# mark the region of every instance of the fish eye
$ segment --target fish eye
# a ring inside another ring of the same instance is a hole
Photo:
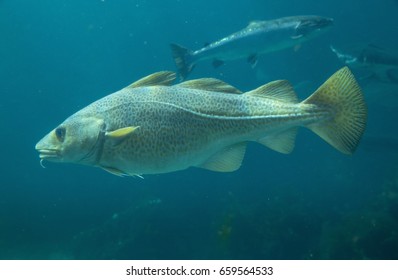
[[[57,138],[60,142],[63,142],[65,138],[66,130],[64,127],[58,127],[57,129],[56,127],[55,134]]]

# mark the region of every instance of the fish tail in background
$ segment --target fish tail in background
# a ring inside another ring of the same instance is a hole
[[[324,121],[306,126],[339,151],[346,154],[352,154],[358,145],[366,127],[367,110],[363,95],[360,88],[348,67],[344,67],[334,74],[309,97],[301,103],[306,104],[312,104],[331,111],[332,117]]]
[[[193,69],[195,65],[193,62],[192,53],[192,51],[186,48],[176,44],[170,44],[171,49],[173,58],[177,67],[181,80],[184,80],[187,76]]]

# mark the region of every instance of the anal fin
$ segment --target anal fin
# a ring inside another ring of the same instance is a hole
[[[273,150],[281,153],[288,154],[292,152],[294,148],[295,144],[295,140],[297,133],[297,128],[293,128],[288,130],[280,132],[281,133],[272,134],[258,140],[258,142]]]
[[[242,142],[225,148],[212,156],[205,162],[198,167],[213,171],[220,172],[232,172],[240,168],[245,153],[246,147],[246,142]]]

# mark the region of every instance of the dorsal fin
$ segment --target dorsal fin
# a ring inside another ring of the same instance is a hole
[[[161,71],[152,74],[140,79],[126,87],[129,88],[133,88],[149,86],[162,85],[167,86],[171,85],[176,78],[176,74],[174,72],[170,71]]]
[[[259,26],[264,21],[257,20],[256,20],[249,22],[249,23],[247,27],[248,28],[255,28]]]
[[[267,98],[271,98],[280,101],[286,102],[297,103],[298,99],[295,92],[293,88],[289,82],[285,80],[278,80],[266,84],[258,88],[251,91],[245,93],[245,94],[260,97]]]
[[[198,79],[186,81],[181,83],[175,86],[187,88],[198,89],[208,91],[220,92],[229,93],[241,94],[242,92],[234,87],[224,82],[217,79],[211,78],[201,78],[203,79]]]

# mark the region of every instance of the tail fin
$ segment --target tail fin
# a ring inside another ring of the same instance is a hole
[[[184,80],[187,76],[193,69],[195,65],[192,60],[192,51],[179,45],[175,44],[170,44],[171,49],[173,58],[177,67],[181,80]]]
[[[330,110],[332,114],[331,118],[323,122],[309,125],[308,128],[318,135],[335,148],[341,152],[347,154],[352,154],[358,145],[366,127],[367,110],[361,90],[349,68],[345,66],[334,74],[308,98],[301,103],[307,104],[313,104],[322,108],[326,108]]]

